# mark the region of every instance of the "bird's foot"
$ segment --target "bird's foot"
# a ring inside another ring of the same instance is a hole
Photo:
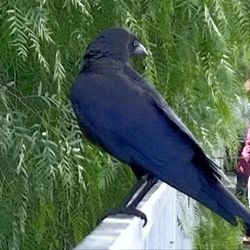
[[[147,222],[147,218],[145,214],[143,212],[136,208],[145,195],[152,187],[157,182],[157,178],[151,178],[149,179],[145,178],[140,179],[133,189],[131,193],[130,193],[125,201],[122,206],[117,209],[114,209],[110,210],[106,213],[98,220],[98,224],[107,217],[110,216],[119,214],[132,215],[140,218],[145,221],[144,222],[143,227],[146,226]]]
[[[103,220],[109,216],[116,215],[120,214],[129,215],[135,216],[140,218],[145,221],[144,222],[143,227],[146,226],[147,222],[147,218],[145,214],[141,211],[133,206],[124,206],[126,207],[121,207],[117,209],[112,209],[105,213],[99,221],[99,223]]]

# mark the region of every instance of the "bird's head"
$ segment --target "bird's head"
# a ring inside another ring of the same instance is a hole
[[[112,58],[110,59],[119,60],[125,62],[127,62],[131,56],[136,55],[142,55],[146,56],[148,53],[144,46],[140,43],[134,34],[123,28],[113,28],[106,30],[99,34],[96,39],[91,42],[87,48],[84,58],[87,59]]]

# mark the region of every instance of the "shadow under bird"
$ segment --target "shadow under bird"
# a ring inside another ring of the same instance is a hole
[[[71,101],[81,130],[91,141],[99,145],[111,155],[130,166],[138,178],[147,175],[159,179],[200,202],[232,224],[237,226],[237,217],[241,218],[248,227],[250,223],[250,212],[222,185],[221,176],[215,163],[208,158],[196,141],[193,135],[168,105],[158,92],[130,65],[129,60],[132,55],[147,55],[147,51],[139,42],[134,34],[123,28],[111,28],[98,35],[96,39],[88,45],[84,58],[85,63],[71,89]]]

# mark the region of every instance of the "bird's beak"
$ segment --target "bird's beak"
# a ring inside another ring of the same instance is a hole
[[[149,54],[145,47],[140,43],[138,43],[137,47],[135,49],[133,54],[135,55],[148,56]]]

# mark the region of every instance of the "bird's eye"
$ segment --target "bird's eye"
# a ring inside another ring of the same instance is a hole
[[[134,47],[137,47],[139,43],[136,39],[133,44]]]

